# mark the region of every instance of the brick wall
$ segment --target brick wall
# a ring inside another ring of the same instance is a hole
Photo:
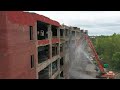
[[[21,79],[35,79],[36,77],[36,68],[32,68],[31,70],[31,64],[30,55],[34,54],[35,64],[37,56],[36,55],[36,45],[35,34],[34,35],[34,40],[30,40],[29,35],[29,27],[28,25],[24,25],[18,24],[12,22],[7,19],[7,22],[5,22],[5,15],[2,15],[6,13],[4,12],[5,13],[0,13],[1,16],[0,17],[0,48],[0,74],[0,78],[4,78]],[[34,32],[35,33],[35,30],[33,30]],[[1,43],[2,42],[4,43]]]

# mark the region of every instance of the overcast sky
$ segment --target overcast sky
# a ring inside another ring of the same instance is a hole
[[[33,12],[44,15],[52,19],[57,21],[61,24],[65,23],[64,24],[66,25],[71,26],[76,26],[82,29],[88,30],[89,35],[110,35],[114,33],[120,33],[120,11],[31,11],[29,12]]]

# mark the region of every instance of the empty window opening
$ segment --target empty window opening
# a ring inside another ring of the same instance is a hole
[[[52,46],[52,57],[58,55],[58,43],[54,44]]]
[[[38,63],[41,63],[49,59],[50,58],[49,55],[50,51],[49,53],[50,49],[49,50],[50,46],[48,45],[45,46],[42,46],[38,47]]]
[[[68,29],[65,29],[65,36],[69,36],[69,32]]]
[[[63,66],[64,63],[63,58],[63,56],[60,60],[60,66]]]
[[[45,23],[40,21],[37,21],[37,39],[39,40],[48,39],[48,24]]]
[[[77,29],[77,27],[72,27],[75,29]]]
[[[72,31],[72,37],[75,37],[75,31]]]
[[[60,44],[60,52],[63,52],[63,44]]]
[[[60,74],[60,77],[63,78],[63,70]]]
[[[30,40],[33,40],[33,26],[30,26],[29,28]]]
[[[31,55],[31,68],[34,68],[34,55]]]
[[[41,79],[49,79],[49,66],[47,66],[47,67],[39,72],[38,73],[38,78]]]
[[[54,74],[58,69],[58,67],[57,60],[53,62],[52,65],[52,74]]]
[[[57,38],[57,27],[52,25],[52,36],[53,38]]]
[[[63,37],[64,30],[62,29],[60,29],[60,36]]]

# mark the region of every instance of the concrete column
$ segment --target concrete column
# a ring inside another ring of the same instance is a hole
[[[50,51],[50,55],[49,56],[51,60],[52,56],[52,36],[51,25],[48,25],[48,36],[50,48],[49,47]]]
[[[57,61],[58,67],[57,66],[59,72],[60,70],[60,57]],[[60,78],[60,72],[58,75],[58,78]]]
[[[65,55],[64,53],[63,60],[63,77],[65,77],[65,72],[66,74],[65,67],[65,63],[66,65],[65,59]],[[65,52],[65,44],[64,42],[63,48],[63,52]]]
[[[57,36],[59,40],[59,42],[58,45],[59,43],[58,48],[58,53],[60,56],[60,28],[58,28],[57,31]]]
[[[52,74],[52,64],[53,63],[49,64],[49,78],[51,78]]]
[[[71,56],[72,52],[72,48],[71,50],[72,46],[71,47],[72,42],[72,32],[73,28],[71,27],[68,29],[70,30],[69,41],[69,57],[68,68],[68,72],[71,65],[72,59],[72,54]],[[68,74],[67,78],[69,78],[69,71]]]
[[[51,39],[52,37],[51,25],[48,25],[48,39]]]
[[[63,29],[63,37],[65,40],[65,29]]]
[[[75,31],[75,48],[76,46],[77,34],[79,32]]]
[[[33,33],[34,31],[34,37],[32,37],[36,40],[34,41],[37,41],[37,23],[36,21],[34,28],[33,26],[34,30]]]
[[[50,48],[49,47],[50,54],[49,52],[50,61],[52,58],[52,36],[51,25],[48,25],[48,36]],[[52,64],[50,64],[49,69],[49,79],[52,75]]]
[[[57,30],[57,36],[59,40],[58,47],[58,55],[60,56],[60,26]],[[60,71],[60,58],[59,58],[57,62],[58,66],[58,70]],[[59,74],[59,79],[60,77],[60,72]]]
[[[36,22],[34,27],[34,31],[32,32],[34,32],[34,36],[36,47],[36,55],[34,55],[36,59],[35,61],[37,62],[35,62],[36,66],[35,64],[36,68],[35,66],[36,72],[36,79],[38,79],[38,73],[37,69],[38,61],[38,46],[37,48],[38,43],[37,40],[38,42],[37,37],[37,22]]]
[[[60,38],[60,28],[58,26],[57,31],[57,38]]]

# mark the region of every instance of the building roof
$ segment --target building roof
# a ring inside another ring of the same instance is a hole
[[[42,15],[36,14],[37,13],[32,13],[20,11],[7,11],[7,15],[8,19],[12,22],[21,24],[26,25],[34,25],[37,20],[43,22],[53,25],[58,26],[60,26],[59,22],[53,20],[49,18]]]

